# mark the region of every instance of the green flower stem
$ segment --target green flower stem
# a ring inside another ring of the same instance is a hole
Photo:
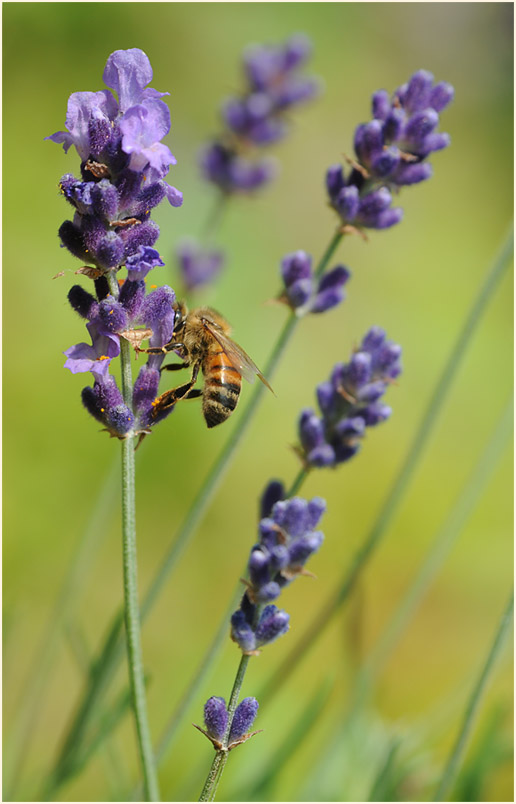
[[[257,383],[250,400],[223,449],[194,500],[174,542],[165,556],[142,602],[141,613],[142,621],[149,614],[176,563],[179,559],[190,537],[203,517],[262,398],[266,387],[261,383]],[[52,777],[54,791],[73,773],[73,758],[79,748],[96,705],[113,675],[121,655],[120,631],[123,620],[121,613],[117,613],[103,645],[90,683],[80,704],[78,712],[65,739],[63,748]],[[264,371],[266,378],[271,378],[300,320],[295,314],[291,312],[273,349]],[[315,272],[318,277],[323,273],[334,254],[343,236],[342,232],[336,231]]]
[[[482,286],[472,305],[457,339],[434,389],[401,469],[394,482],[377,519],[350,566],[343,575],[336,589],[303,636],[262,689],[259,696],[262,702],[278,693],[293,671],[324,631],[326,627],[348,599],[369,559],[384,536],[400,504],[409,485],[452,386],[480,320],[511,259],[513,246],[513,233],[511,229]]]
[[[486,660],[467,704],[462,723],[435,795],[434,801],[443,801],[449,792],[455,778],[469,738],[480,703],[495,666],[497,660],[500,655],[511,632],[511,627],[514,605],[514,596],[513,591],[502,617],[493,642],[489,650]]]
[[[158,778],[148,721],[143,665],[140,626],[140,613],[138,597],[135,498],[135,451],[134,434],[132,433],[122,440],[122,525],[123,547],[124,609],[124,616],[131,697],[135,718],[138,744],[143,773],[145,796],[147,801],[160,801]],[[122,394],[126,404],[131,410],[133,393],[132,380],[132,348],[126,339],[120,338],[120,346]],[[107,277],[112,295],[118,297],[118,286],[115,275],[111,272]]]
[[[303,466],[296,477],[285,497],[285,499],[289,499],[297,494],[301,488],[309,473],[310,469],[308,466]]]

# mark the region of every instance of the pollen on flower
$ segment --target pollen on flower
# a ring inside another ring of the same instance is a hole
[[[97,358],[98,361],[100,361],[111,359],[109,357],[105,355],[102,355]]]
[[[151,290],[152,289],[156,289],[157,287],[157,285],[153,284],[154,285],[150,285]]]

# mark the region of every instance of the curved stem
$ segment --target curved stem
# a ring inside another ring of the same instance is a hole
[[[514,593],[512,592],[508,603],[502,617],[493,642],[482,670],[468,702],[460,729],[435,795],[434,801],[442,801],[447,794],[454,780],[470,734],[474,720],[484,692],[497,660],[503,648],[510,631],[514,606]]]

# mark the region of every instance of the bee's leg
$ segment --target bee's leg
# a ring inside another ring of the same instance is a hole
[[[182,369],[188,368],[190,364],[188,363],[180,363],[176,364],[169,364],[165,365],[160,368],[160,371],[174,371]]]
[[[183,353],[185,352],[185,348],[183,343],[172,341],[160,347],[137,348],[138,352],[155,355],[167,354],[172,351],[180,351]]]
[[[202,396],[204,390],[200,389],[191,389],[186,395],[182,397],[183,400],[192,399],[198,398]]]
[[[201,363],[196,363],[193,368],[192,376],[189,382],[183,385],[165,392],[154,401],[154,417],[160,412],[176,404],[176,402],[186,398],[194,398],[202,393],[200,389],[197,394],[193,388],[196,381]]]

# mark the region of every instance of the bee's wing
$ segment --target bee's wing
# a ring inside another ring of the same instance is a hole
[[[219,344],[229,359],[232,365],[248,382],[253,383],[256,376],[274,393],[272,388],[260,370],[245,351],[234,341],[220,330],[216,329],[205,319],[203,323],[205,327]]]

